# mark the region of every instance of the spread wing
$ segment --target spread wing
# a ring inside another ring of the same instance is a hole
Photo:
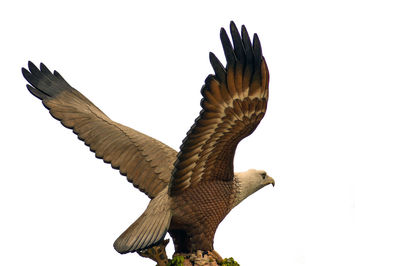
[[[27,88],[33,95],[42,100],[45,107],[49,109],[51,115],[62,123],[66,127],[72,129],[75,134],[89,146],[91,151],[95,152],[97,158],[102,158],[104,162],[109,163],[123,175],[127,175],[127,180],[151,198],[153,198],[168,185],[176,156],[177,152],[166,145],[144,134],[113,121],[83,95],[68,84],[57,71],[51,72],[44,64],[40,64],[40,70],[30,61],[28,65],[29,71],[24,68],[22,70],[23,75],[28,82]]]
[[[213,53],[210,53],[210,61],[216,75],[209,75],[206,80],[201,92],[203,96],[201,103],[202,109],[199,116],[183,141],[173,170],[169,193],[173,196],[181,193],[190,186],[194,186],[203,180],[217,179],[222,180],[231,180],[233,176],[233,161],[236,148],[239,142],[254,131],[265,114],[267,106],[269,74],[265,60],[262,55],[260,43],[257,35],[255,33],[252,44],[245,27],[241,27],[241,36],[232,21],[230,27],[233,43],[233,47],[224,29],[222,27],[220,35],[228,67],[223,66]]]

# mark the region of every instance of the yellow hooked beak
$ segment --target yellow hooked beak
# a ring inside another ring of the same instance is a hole
[[[267,175],[267,185],[272,184],[272,186],[275,186],[275,180],[271,177]]]

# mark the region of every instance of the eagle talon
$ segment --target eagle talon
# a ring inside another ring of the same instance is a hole
[[[215,259],[218,264],[221,264],[223,262],[223,258],[220,255],[216,250],[211,250],[213,251],[209,251],[208,254],[210,256]]]
[[[159,244],[143,250],[137,251],[138,254],[143,257],[151,259],[157,263],[157,266],[167,266],[168,262],[168,257],[165,249],[168,243],[169,243],[169,239],[165,239],[167,240],[164,240]]]

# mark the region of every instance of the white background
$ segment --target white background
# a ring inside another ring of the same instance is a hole
[[[135,5],[132,1],[16,1],[0,4],[1,158],[0,199],[0,265],[155,265],[135,254],[121,255],[114,251],[112,243],[145,209],[148,199],[108,165],[97,159],[71,132],[60,125],[26,89],[20,70],[30,60],[37,64],[44,62],[51,69],[57,69],[71,85],[78,89],[113,119],[154,137],[176,149],[200,110],[200,89],[206,76],[213,71],[208,61],[208,52],[213,51],[224,62],[219,37],[220,26],[228,27],[230,20],[246,25],[250,33],[258,32],[271,75],[269,108],[267,115],[253,135],[239,144],[235,159],[236,172],[250,168],[265,169],[276,181],[276,186],[264,188],[235,208],[220,225],[215,238],[215,249],[224,257],[233,257],[243,265],[400,265],[399,169],[400,149],[399,107],[400,93],[400,15],[395,1],[200,1],[195,4],[184,1],[149,1]]]

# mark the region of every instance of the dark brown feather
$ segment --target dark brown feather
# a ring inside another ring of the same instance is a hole
[[[241,140],[253,132],[265,114],[268,96],[268,72],[257,35],[254,36],[254,43],[252,44],[245,27],[243,25],[241,37],[235,25],[232,21],[230,27],[232,37],[233,47],[225,30],[221,29],[220,36],[227,63],[227,67],[222,69],[220,61],[210,52],[210,61],[216,74],[208,76],[201,91],[203,97],[201,104],[202,109],[199,116],[183,141],[172,174],[172,178],[169,190],[170,195],[175,196],[189,188],[197,185],[204,180],[233,180],[233,160],[236,147]]]

